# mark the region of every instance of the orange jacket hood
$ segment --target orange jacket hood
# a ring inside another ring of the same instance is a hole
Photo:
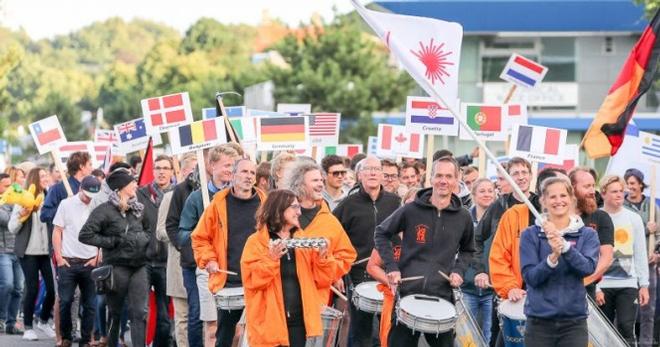
[[[491,248],[489,258],[490,273],[492,284],[495,290],[500,297],[506,299],[510,290],[515,288],[521,290],[523,283],[520,266],[520,254],[519,250],[520,240],[520,235],[529,225],[529,208],[524,204],[518,204],[505,211],[500,220]]]

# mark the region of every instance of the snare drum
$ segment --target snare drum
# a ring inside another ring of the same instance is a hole
[[[337,337],[337,333],[343,316],[342,312],[333,308],[325,306],[321,314],[322,321],[323,327],[323,336],[322,347],[334,347],[336,342]]]
[[[436,297],[424,295],[409,295],[402,298],[397,304],[396,311],[397,321],[402,323],[414,331],[437,334],[447,332],[454,329],[457,317],[457,313],[453,304],[443,299]]]
[[[235,287],[233,288],[224,288],[217,292],[214,296],[215,301],[217,309],[227,310],[229,311],[243,309],[245,305],[244,302],[244,291],[243,287]]]
[[[524,337],[526,317],[524,313],[525,298],[517,302],[513,302],[509,300],[504,300],[499,303],[498,310],[498,315],[500,319],[500,325],[504,341],[506,347],[524,347]]]
[[[352,301],[356,308],[357,308],[361,311],[369,313],[380,313],[382,309],[383,299],[383,295],[377,288],[378,282],[374,281],[368,281],[370,282],[365,282],[358,285],[354,288],[352,296]]]

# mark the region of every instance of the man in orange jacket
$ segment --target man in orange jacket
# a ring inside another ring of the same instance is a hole
[[[209,274],[209,289],[214,295],[224,288],[242,287],[240,271],[240,261],[247,238],[255,232],[256,224],[255,216],[257,211],[264,201],[266,197],[264,193],[253,187],[256,180],[256,164],[248,159],[241,159],[235,163],[231,186],[215,194],[211,203],[205,210],[191,236],[194,255],[198,266],[205,269]],[[217,308],[218,322],[216,333],[216,347],[231,347],[236,327],[244,309],[228,310]],[[225,271],[233,272],[239,275],[228,275]]]
[[[300,225],[303,231],[297,236],[302,237],[322,237],[328,239],[330,244],[328,251],[336,261],[336,267],[334,273],[334,285],[340,292],[345,292],[342,276],[348,273],[357,256],[356,251],[352,245],[348,236],[341,224],[331,212],[327,204],[323,199],[324,184],[321,167],[313,161],[306,159],[298,159],[290,169],[285,173],[284,186],[295,193],[299,200],[301,207]],[[320,298],[325,302],[330,299],[330,286],[318,286]]]

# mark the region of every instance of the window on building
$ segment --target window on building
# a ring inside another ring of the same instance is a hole
[[[517,53],[534,60],[538,60],[539,52],[539,40],[535,38],[503,37],[484,37],[480,45],[482,72],[482,82],[503,82],[499,77],[507,62],[512,53]]]
[[[541,39],[541,56],[540,63],[548,67],[548,72],[544,78],[544,82],[576,82],[576,59],[575,38],[571,37],[547,37]]]
[[[615,54],[615,46],[614,42],[613,37],[609,36],[607,36],[603,38],[603,42],[602,53],[606,55],[611,55]]]

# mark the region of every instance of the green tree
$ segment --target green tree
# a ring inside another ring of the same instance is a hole
[[[365,33],[361,24],[355,16],[339,16],[328,25],[308,29],[302,41],[292,34],[274,47],[284,58],[291,68],[271,67],[271,77],[275,84],[275,97],[278,102],[294,102],[311,103],[314,111],[340,112],[345,119],[352,119],[370,114],[375,111],[391,110],[404,104],[406,95],[413,86],[412,80],[407,74],[388,63],[389,56],[386,50],[373,35]],[[359,141],[366,143],[369,128],[373,128],[367,118],[361,119],[358,126],[342,136],[345,141]]]
[[[645,13],[647,18],[651,19],[660,8],[660,0],[633,0],[633,2],[637,5],[644,5],[645,9]]]
[[[35,121],[51,115],[56,114],[64,131],[68,141],[88,140],[88,136],[87,129],[84,129],[81,122],[81,109],[76,106],[70,99],[61,93],[56,91],[52,91],[47,95],[42,103],[34,107],[34,115],[30,121]]]

